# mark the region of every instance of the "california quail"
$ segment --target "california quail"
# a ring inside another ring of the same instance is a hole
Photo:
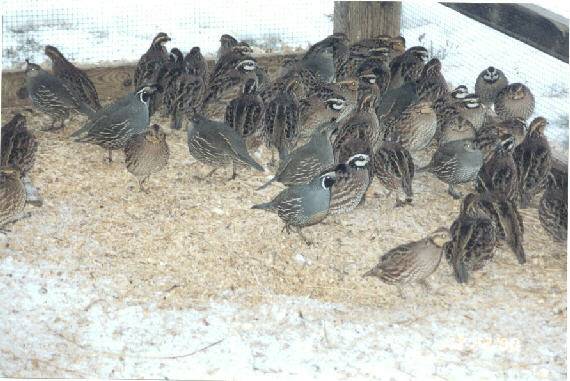
[[[517,168],[513,158],[514,138],[509,137],[496,145],[494,151],[485,156],[483,164],[477,176],[476,187],[477,192],[482,193],[488,192],[494,195],[504,196],[506,199],[511,200],[517,196],[518,182]]]
[[[494,110],[501,119],[520,118],[526,120],[533,114],[535,106],[535,101],[534,96],[528,87],[520,83],[513,83],[503,88],[496,96],[494,106]]]
[[[391,79],[388,88],[391,89],[397,88],[408,82],[417,81],[419,78],[428,56],[428,51],[423,47],[419,46],[415,46],[408,49],[402,54],[393,59],[390,63]]]
[[[385,140],[394,141],[401,143],[403,147],[413,153],[423,149],[428,146],[436,133],[437,125],[437,120],[436,115],[432,107],[432,101],[420,101],[417,103],[412,103],[402,111],[401,115],[395,119],[392,123],[385,126],[383,135]]]
[[[22,177],[26,175],[32,168],[35,162],[38,143],[33,133],[27,129],[26,123],[26,119],[22,114],[18,113],[14,115],[11,121],[4,125],[0,130],[1,134],[0,155],[0,166],[5,167],[14,167],[18,169]]]
[[[550,174],[546,190],[543,194],[539,206],[539,219],[543,227],[550,236],[556,241],[563,242],[567,241],[567,229],[568,217],[567,213],[568,201],[567,174],[566,168],[566,177],[561,181],[557,181],[556,175]]]
[[[476,80],[475,88],[475,92],[479,97],[482,103],[490,106],[494,104],[497,94],[508,85],[508,80],[504,73],[500,70],[490,66],[479,74]]]
[[[260,209],[269,211],[277,214],[285,223],[284,231],[290,232],[294,227],[306,243],[311,244],[302,233],[301,228],[319,223],[328,216],[331,194],[331,188],[335,182],[335,172],[329,172],[313,178],[309,183],[305,184],[294,185],[283,190],[271,202],[255,205],[251,209]]]
[[[422,72],[417,82],[417,94],[421,100],[434,102],[439,98],[446,96],[449,92],[447,83],[441,72],[442,66],[438,58],[433,58],[428,62],[426,63],[422,70]]]
[[[492,121],[483,125],[481,129],[476,132],[476,142],[479,148],[484,152],[492,152],[497,144],[509,137],[513,137],[515,145],[516,146],[520,145],[524,139],[526,132],[526,124],[524,119],[517,118],[500,121]]]
[[[238,41],[232,36],[227,34],[223,34],[220,39],[220,46],[218,50],[216,55],[217,59],[218,60],[225,55],[230,52],[232,48],[238,44]]]
[[[308,143],[297,148],[279,162],[279,166],[275,175],[271,180],[259,188],[258,190],[265,188],[274,181],[280,182],[285,185],[306,184],[317,175],[333,165],[334,161],[333,150],[330,140],[333,133],[337,131],[338,125],[334,122],[325,122],[318,126],[312,135]]]
[[[453,198],[459,199],[462,194],[454,189],[454,185],[469,182],[475,180],[483,163],[483,155],[471,139],[464,139],[449,142],[439,146],[428,165],[418,170],[418,172],[425,171],[431,172],[440,180],[448,184],[448,192]]]
[[[450,229],[451,233],[451,240],[445,244],[443,250],[445,254],[447,262],[451,265],[455,278],[458,283],[467,283],[470,271],[476,271],[482,268],[493,258],[496,244],[496,228],[493,222],[477,207],[476,203],[480,197],[476,194],[472,193],[465,197],[462,204],[460,215],[453,223]]]
[[[368,155],[362,154],[355,154],[345,163],[338,164],[330,171],[334,170],[335,174],[335,182],[331,189],[331,196],[329,210],[329,214],[333,215],[343,213],[348,213],[355,209],[361,202],[369,186],[371,181],[370,177],[369,164],[370,159]]]
[[[229,126],[240,134],[242,138],[247,139],[261,132],[263,125],[263,120],[265,109],[263,101],[257,91],[257,79],[251,78],[246,81],[243,90],[243,94],[229,103],[226,109],[225,121]]]
[[[151,174],[159,172],[167,165],[169,158],[169,148],[166,140],[166,136],[158,124],[154,124],[146,131],[131,137],[126,144],[124,149],[126,166],[128,171],[136,177],[139,183],[140,191],[147,193],[149,192],[148,188],[144,188],[144,184]]]
[[[21,180],[20,172],[17,168],[11,167],[0,167],[0,229],[4,229],[5,225],[19,218],[24,209],[26,200],[26,194],[24,186]]]
[[[95,86],[85,73],[76,67],[64,57],[62,53],[55,47],[49,45],[45,47],[45,54],[52,60],[52,71],[54,76],[67,83],[77,95],[81,101],[92,108],[93,112],[101,108],[101,106]]]
[[[280,159],[284,158],[295,146],[297,142],[299,134],[300,110],[300,105],[297,97],[294,92],[294,87],[298,84],[297,80],[292,79],[284,90],[278,93],[270,100],[266,104],[265,111],[263,135],[265,139],[266,145],[270,148],[274,147],[278,150]]]
[[[25,73],[26,77],[26,89],[34,107],[40,111],[49,115],[52,119],[51,127],[44,130],[52,130],[64,128],[64,122],[70,115],[70,110],[76,110],[86,115],[91,116],[93,112],[92,108],[80,101],[78,95],[74,93],[70,86],[63,82],[59,79],[43,70],[39,65],[26,61],[27,65]],[[54,127],[55,123],[59,121],[60,123],[59,127]]]
[[[169,55],[164,45],[164,44],[172,39],[164,32],[159,32],[154,38],[147,52],[140,57],[134,72],[134,85],[136,92],[142,86],[156,83],[156,79],[157,73],[165,62],[169,59]]]
[[[107,105],[101,109],[80,129],[75,132],[70,136],[77,142],[92,143],[107,149],[109,153],[108,160],[112,162],[112,150],[122,149],[130,138],[146,130],[149,125],[149,111],[148,107],[151,94],[156,91],[156,87],[146,86],[136,92],[129,94],[123,97],[111,104]]]
[[[442,253],[442,247],[445,241],[450,238],[450,231],[446,228],[440,228],[430,234],[424,239],[403,244],[389,251],[380,257],[379,263],[363,275],[363,277],[374,276],[387,284],[398,286],[401,296],[406,297],[402,287],[414,283],[420,283],[428,291],[430,288],[427,278],[436,271],[441,261]]]
[[[191,52],[186,55],[181,67],[181,72],[176,78],[174,82],[166,93],[164,98],[167,100],[165,105],[168,113],[171,117],[171,128],[176,129],[181,129],[184,117],[191,118],[197,110],[201,108],[206,89],[206,85],[204,81],[204,74],[199,67],[199,62],[192,62],[192,59],[187,60],[190,54],[196,54]]]
[[[408,150],[403,147],[400,143],[394,142],[383,142],[375,152],[372,158],[372,170],[373,176],[377,177],[381,184],[389,190],[390,194],[401,187],[406,196],[406,203],[411,203],[413,195],[412,182],[415,172],[415,166],[411,155]],[[397,196],[396,201],[396,206],[401,206],[405,204]]]
[[[524,140],[519,146],[515,147],[513,155],[514,160],[517,167],[518,181],[518,195],[521,208],[527,208],[529,205],[534,195],[541,191],[551,169],[552,163],[552,155],[548,141],[544,134],[544,130],[548,124],[547,120],[541,116],[533,120],[530,124]]]
[[[241,136],[234,130],[229,127],[226,123],[210,120],[199,114],[195,114],[192,119],[187,134],[188,138],[187,141],[190,153],[196,160],[207,165],[214,166],[214,168],[207,176],[212,174],[221,166],[232,164],[232,179],[236,178],[236,165],[243,165],[250,166],[259,171],[264,171],[263,167],[256,162],[248,153],[245,142]]]
[[[375,93],[370,93],[363,96],[359,100],[357,107],[351,115],[339,122],[339,128],[333,143],[333,151],[335,155],[335,163],[345,162],[354,155],[360,153],[371,155],[374,149],[380,142],[380,129],[378,120],[374,108],[376,97]]]

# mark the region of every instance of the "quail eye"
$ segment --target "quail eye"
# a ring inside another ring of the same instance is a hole
[[[335,182],[335,180],[333,177],[329,176],[325,176],[322,180],[322,185],[324,189],[330,189]]]

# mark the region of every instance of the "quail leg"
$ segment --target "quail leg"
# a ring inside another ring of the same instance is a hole
[[[398,287],[399,294],[402,299],[407,299],[409,296],[409,290],[405,287],[406,286],[400,285],[396,287]]]
[[[237,176],[236,166],[234,162],[232,162],[232,175],[229,180],[232,181],[230,180],[235,180]]]
[[[143,192],[147,194],[151,192],[150,191],[149,189],[144,187],[144,184],[148,178],[148,176],[145,177],[139,180],[139,189],[142,193]]]
[[[204,179],[210,177],[216,172],[218,168],[215,168],[209,172],[204,178]]]
[[[449,184],[448,190],[448,194],[450,194],[453,198],[457,200],[462,198],[462,193],[454,189],[453,185],[451,184]]]
[[[105,162],[109,164],[112,163],[112,150],[110,149],[108,150],[108,154],[107,158],[104,159]]]
[[[308,247],[314,243],[306,237],[302,232],[302,228],[300,227],[298,227],[297,232],[303,240]]]

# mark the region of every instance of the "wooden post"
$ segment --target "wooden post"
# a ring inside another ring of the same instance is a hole
[[[354,42],[366,38],[371,38],[380,35],[387,35],[395,37],[400,35],[401,12],[401,2],[385,1],[335,1],[334,8],[334,33],[341,32],[346,34],[350,42]]]

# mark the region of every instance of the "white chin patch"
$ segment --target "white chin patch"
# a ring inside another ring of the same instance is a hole
[[[344,106],[343,104],[336,104],[336,103],[332,105],[332,108],[335,110],[341,110],[345,107]]]
[[[243,69],[247,71],[251,71],[255,70],[256,66],[255,68],[255,65],[245,65],[244,64]]]

